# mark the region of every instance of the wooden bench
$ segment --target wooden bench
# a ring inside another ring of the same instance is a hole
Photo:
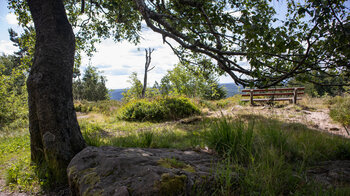
[[[242,94],[243,97],[250,97],[250,99],[243,99],[240,101],[246,102],[250,101],[251,105],[255,105],[254,104],[255,101],[259,102],[263,102],[284,101],[289,101],[294,104],[296,104],[298,99],[299,101],[301,98],[297,96],[299,95],[303,95],[304,93],[305,88],[303,87],[293,87],[289,88],[281,88],[261,89],[245,89],[241,91],[246,94]],[[259,96],[259,98],[254,98],[254,96]]]

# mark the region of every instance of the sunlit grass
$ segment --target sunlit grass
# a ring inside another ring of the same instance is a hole
[[[29,133],[28,129],[22,128],[18,128],[8,132],[2,131],[0,137],[0,175],[2,179],[4,179],[6,186],[5,188],[9,191],[14,190],[22,192],[22,191],[33,194],[40,192],[40,180],[36,175],[34,166],[31,165],[30,156],[30,144]]]
[[[307,169],[318,163],[323,161],[347,159],[350,154],[350,140],[337,136],[333,136],[308,129],[305,125],[297,123],[286,123],[273,119],[260,116],[250,116],[246,115],[238,119],[228,118],[222,118],[213,123],[207,134],[209,147],[214,149],[225,158],[222,164],[222,168],[218,170],[218,179],[220,187],[217,191],[222,195],[234,195],[238,194],[249,195],[265,195],[312,194],[323,186],[308,178],[306,174]],[[332,190],[335,192],[344,192],[343,188]]]
[[[260,115],[253,115],[246,111],[235,117],[214,117],[210,118],[202,117],[201,120],[184,124],[179,121],[157,122],[133,122],[116,119],[116,111],[106,114],[92,111],[81,115],[85,117],[78,120],[84,137],[88,145],[97,146],[131,147],[152,148],[174,148],[178,149],[207,150],[208,148],[221,157],[221,161],[217,167],[212,169],[215,174],[214,195],[287,195],[291,194],[300,195],[345,195],[350,187],[323,187],[309,179],[306,171],[321,161],[340,160],[350,160],[350,140],[337,136],[331,135],[310,129],[304,123],[291,123],[283,122],[279,116],[272,114],[264,116]],[[28,193],[37,193],[45,182],[40,180],[35,173],[35,167],[30,165],[30,144],[28,128],[5,127],[0,134],[0,176],[7,184],[7,190],[24,191]],[[239,103],[238,98],[231,98],[223,100],[203,102],[202,108],[209,106],[213,110],[229,109]],[[298,110],[303,109],[303,105],[297,106],[288,106],[290,110]],[[307,103],[311,106],[312,100]],[[108,109],[102,109],[107,113]],[[247,108],[243,106],[242,111]]]

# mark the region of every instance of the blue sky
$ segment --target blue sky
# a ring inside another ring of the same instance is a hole
[[[21,29],[18,27],[16,18],[14,14],[9,14],[9,11],[7,7],[7,1],[5,0],[0,0],[0,53],[3,52],[8,53],[12,53],[12,52],[17,49],[11,45],[13,44],[9,42],[8,28],[13,28],[17,30],[18,31]]]

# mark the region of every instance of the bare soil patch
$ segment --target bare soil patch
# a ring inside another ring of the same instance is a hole
[[[345,129],[340,123],[335,122],[330,118],[329,113],[329,109],[313,109],[303,108],[297,105],[289,105],[280,108],[271,106],[245,106],[235,105],[231,109],[213,112],[209,113],[208,116],[210,117],[231,116],[236,117],[240,115],[260,115],[266,117],[270,117],[279,119],[286,122],[295,123],[300,123],[304,124],[309,128],[317,130],[322,132],[326,132],[331,134],[338,135],[348,138],[350,138]]]

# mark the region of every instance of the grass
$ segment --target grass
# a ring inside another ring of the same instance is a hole
[[[108,124],[90,122],[85,120],[80,122],[81,128],[84,138],[89,145],[94,146],[105,146],[128,147],[141,147],[164,148],[175,148],[182,149],[193,148],[203,146],[203,137],[198,137],[203,128],[201,124],[184,125],[177,123],[148,123],[146,122],[140,123],[124,121],[113,121],[113,127]]]
[[[5,182],[6,187],[1,191],[14,191],[32,193],[32,194],[40,192],[40,185],[44,183],[43,181],[40,181],[35,172],[35,167],[30,164],[30,142],[28,129],[18,128],[10,132],[3,130],[0,133],[0,175]]]
[[[350,95],[349,95],[342,97],[338,96],[334,98],[329,102],[331,102],[330,113],[330,117],[334,120],[342,124],[346,130],[348,135],[350,135]]]
[[[139,147],[162,148],[193,149],[209,147],[222,156],[223,160],[215,170],[216,174],[216,194],[222,195],[249,194],[263,195],[312,194],[322,186],[310,180],[306,174],[307,169],[322,161],[337,160],[348,160],[350,156],[350,141],[339,136],[333,136],[310,129],[304,124],[296,123],[286,123],[276,119],[253,115],[243,115],[238,118],[223,117],[215,119],[206,119],[202,122],[197,122],[187,125],[176,123],[161,124],[157,123],[138,123],[138,129],[129,129],[136,124],[123,121],[113,121],[114,125],[110,127],[106,124],[88,124],[91,128],[83,130],[84,136],[89,145],[100,146],[107,145],[121,147]],[[345,192],[346,187],[325,189],[330,193]],[[164,160],[168,164],[175,164],[176,160]],[[115,136],[108,136],[102,132],[107,131]],[[117,126],[119,130],[112,129]]]
[[[215,174],[215,181],[211,185],[215,195],[346,195],[350,189],[349,187],[326,187],[312,180],[307,174],[307,170],[323,161],[338,160],[350,160],[350,141],[344,138],[330,135],[309,129],[306,125],[299,123],[287,123],[274,118],[260,115],[245,114],[235,118],[231,117],[207,118],[187,124],[183,124],[178,121],[160,122],[137,122],[120,120],[116,118],[117,110],[110,110],[105,108],[99,112],[95,109],[85,114],[85,118],[78,119],[82,133],[88,145],[97,146],[133,147],[152,148],[201,149],[209,148],[222,157],[220,163],[212,170]],[[28,129],[17,127],[7,127],[0,132],[0,176],[6,183],[5,190],[12,191],[25,192],[35,194],[39,193],[46,182],[38,178],[36,168],[30,165],[30,143]],[[231,105],[240,103],[234,98],[224,100],[203,102],[201,108],[213,107],[208,110],[230,109]],[[168,158],[160,161],[159,164],[165,167],[180,168],[192,171],[190,167],[175,159]]]
[[[225,195],[247,194],[252,195],[262,195],[313,194],[321,185],[314,182],[307,177],[306,173],[307,169],[322,161],[347,159],[350,149],[350,144],[349,140],[339,137],[326,135],[309,129],[304,125],[295,123],[288,124],[274,119],[252,116],[245,116],[245,119],[231,119],[223,118],[217,120],[208,131],[208,135],[209,147],[214,149],[225,158],[222,164],[222,169],[219,169],[217,178],[221,185],[218,189],[220,194]],[[342,192],[342,188],[333,190]],[[236,179],[233,174],[237,174]]]

